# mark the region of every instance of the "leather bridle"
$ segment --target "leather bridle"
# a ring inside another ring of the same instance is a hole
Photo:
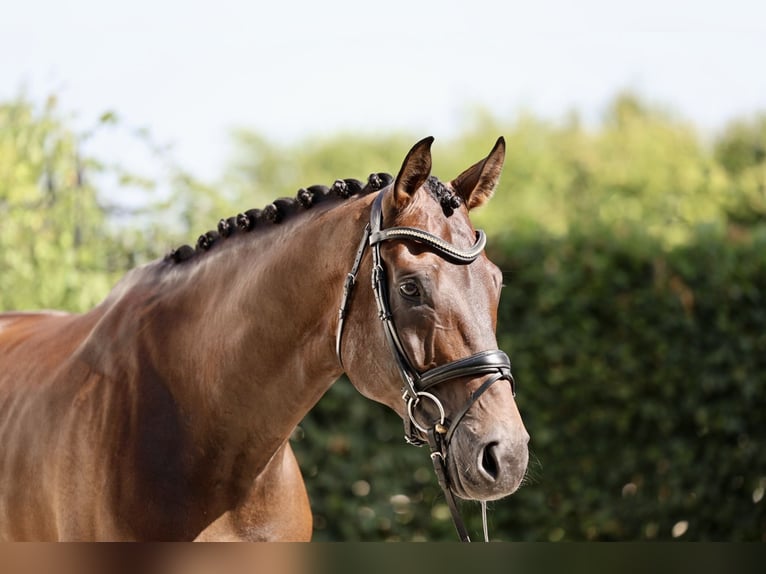
[[[372,251],[372,286],[378,311],[389,347],[393,355],[403,382],[403,396],[407,414],[404,418],[405,440],[415,446],[429,445],[435,473],[446,498],[458,535],[462,541],[471,541],[459,512],[447,470],[447,459],[451,440],[457,427],[474,403],[497,381],[508,380],[515,397],[515,382],[511,372],[510,358],[501,349],[488,350],[420,372],[412,364],[395,326],[389,300],[385,266],[380,253],[380,245],[386,241],[412,241],[424,245],[446,260],[458,265],[468,265],[475,261],[484,250],[486,237],[483,231],[477,231],[475,244],[465,251],[426,231],[410,227],[394,227],[383,229],[382,203],[385,194],[390,192],[390,187],[379,192],[373,203],[369,222],[365,227],[352,267],[345,280],[336,335],[336,355],[343,366],[341,350],[343,329],[352,291],[356,283],[362,259],[368,245]],[[467,402],[452,418],[448,418],[439,398],[431,391],[441,383],[461,377],[474,377],[481,375],[488,377],[470,396]],[[414,409],[423,398],[432,401],[438,410],[440,417],[429,426],[423,426],[416,421]],[[486,537],[486,505],[482,506]],[[425,441],[418,436],[418,431],[425,436]]]

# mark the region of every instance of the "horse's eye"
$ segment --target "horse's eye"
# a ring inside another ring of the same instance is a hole
[[[417,284],[413,281],[406,281],[399,286],[399,290],[402,295],[408,298],[415,298],[420,296],[420,291]]]

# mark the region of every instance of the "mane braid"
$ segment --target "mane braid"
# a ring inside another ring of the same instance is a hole
[[[335,181],[331,187],[316,185],[299,189],[293,198],[284,197],[277,199],[262,209],[251,209],[231,217],[220,219],[217,225],[217,230],[210,230],[198,237],[195,248],[189,245],[182,245],[168,253],[164,260],[174,263],[181,263],[192,259],[196,254],[208,251],[217,244],[234,235],[250,232],[258,226],[265,224],[279,224],[292,214],[301,212],[333,197],[345,199],[355,196],[361,196],[384,188],[393,181],[393,176],[383,172],[370,174],[366,185],[355,179],[340,179]]]
[[[463,199],[452,190],[448,188],[434,176],[429,176],[426,182],[426,186],[434,198],[439,202],[446,217],[450,217],[454,212],[457,209],[463,204]]]

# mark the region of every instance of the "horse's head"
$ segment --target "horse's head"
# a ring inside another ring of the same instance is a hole
[[[372,272],[374,285],[376,263],[383,267],[376,296],[358,295],[359,304],[368,308],[359,314],[367,324],[356,321],[355,337],[349,337],[344,345],[348,376],[362,393],[393,408],[404,418],[411,440],[427,440],[429,432],[442,447],[451,489],[462,498],[493,501],[518,489],[526,470],[528,437],[514,399],[513,381],[507,357],[497,349],[496,335],[497,311],[503,279],[501,271],[484,255],[482,234],[476,232],[469,219],[469,211],[489,201],[499,178],[505,154],[504,140],[500,139],[489,155],[446,184],[431,176],[430,137],[413,146],[394,181],[376,200],[371,217]]]

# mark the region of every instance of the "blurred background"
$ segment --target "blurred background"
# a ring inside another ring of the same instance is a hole
[[[93,0],[27,0],[4,10],[0,55],[0,310],[54,308],[82,311],[96,305],[127,269],[163,255],[229,216],[312,184],[396,169],[413,142],[434,134],[434,173],[447,180],[488,152],[498,135],[505,135],[510,153],[496,197],[475,219],[490,237],[490,255],[506,274],[497,338],[513,360],[520,409],[532,437],[530,470],[525,485],[513,498],[490,504],[490,531],[494,539],[519,541],[642,540],[766,541],[766,73],[766,4],[752,0],[619,3],[600,0],[534,2],[395,0],[373,5],[343,0],[272,2],[135,1],[118,7]],[[401,422],[389,411],[362,398],[341,379],[302,423],[292,438],[313,501],[316,540],[455,540],[453,529],[426,452],[403,444]],[[482,531],[476,504],[463,505],[475,537]]]

